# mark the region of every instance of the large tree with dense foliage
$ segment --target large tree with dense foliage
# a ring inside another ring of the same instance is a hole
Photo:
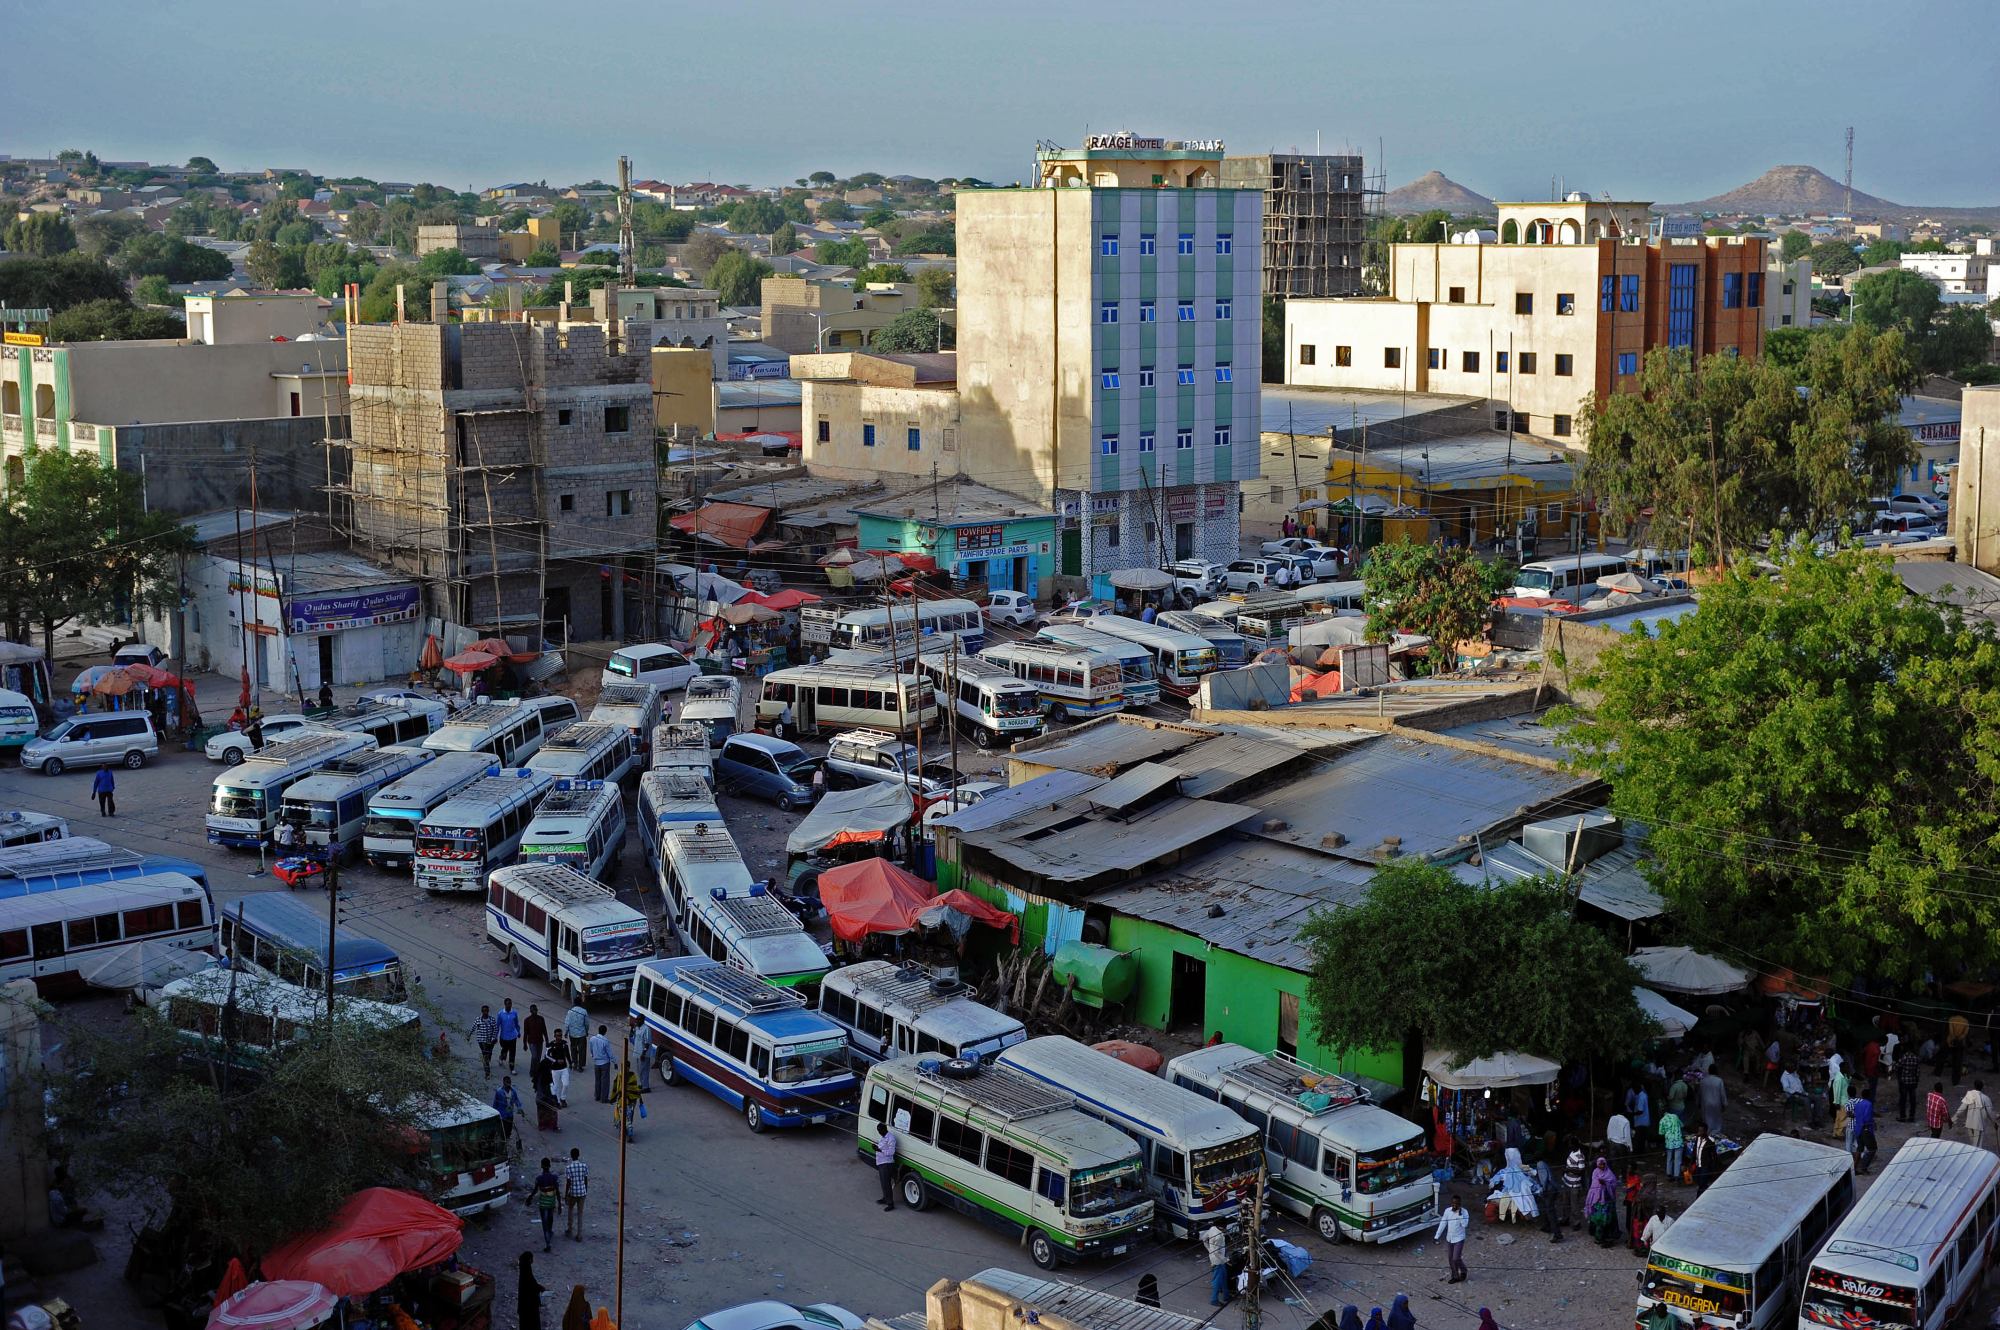
[[[1918,381],[1899,333],[1876,334],[1859,326],[1843,338],[1810,338],[1801,367],[1715,355],[1696,361],[1686,351],[1657,348],[1647,354],[1634,391],[1590,400],[1584,423],[1589,451],[1582,478],[1615,525],[1629,529],[1647,508],[1653,511],[1650,544],[1698,548],[1715,560],[1778,528],[1814,531],[1846,521],[1864,498],[1880,491],[1916,454],[1907,432],[1896,424],[1902,395]]]
[[[1990,968],[2000,957],[2000,731],[2000,642],[1990,628],[1909,593],[1886,557],[1855,550],[1819,556],[1801,543],[1784,551],[1772,577],[1739,568],[1705,591],[1697,613],[1611,648],[1578,681],[1588,705],[1564,735],[1575,760],[1611,782],[1614,811],[1651,827],[1648,874],[1667,900],[1675,928],[1692,940],[1840,981],[1864,975],[1910,979]]]
[[[92,300],[123,300],[125,293],[122,279],[99,257],[72,252],[45,259],[21,258],[0,262],[0,305],[11,307],[45,307],[57,312]]]
[[[859,267],[865,266],[869,261],[870,255],[867,243],[859,238],[849,238],[840,240],[819,242],[815,247],[816,261],[822,265]]]
[[[705,282],[719,293],[719,303],[724,305],[755,306],[762,303],[761,281],[776,271],[769,263],[733,249],[717,259],[707,272]]]
[[[1655,1030],[1637,1006],[1632,988],[1640,978],[1606,935],[1574,918],[1560,885],[1534,878],[1487,888],[1463,882],[1447,868],[1422,860],[1397,860],[1383,867],[1360,904],[1315,913],[1300,932],[1313,957],[1306,994],[1319,1040],[1339,1050],[1387,1049],[1417,1036],[1427,1048],[1448,1050],[1467,1060],[1512,1050],[1563,1061],[1592,1055],[1619,1056],[1636,1051]]]
[[[46,258],[77,249],[77,236],[70,223],[61,216],[53,213],[37,213],[10,221],[0,231],[0,247],[15,254]]]
[[[1453,664],[1456,644],[1482,637],[1492,599],[1509,581],[1507,568],[1480,560],[1466,547],[1397,542],[1381,544],[1370,551],[1362,571],[1368,606],[1368,637],[1375,641],[1388,641],[1396,632],[1429,636],[1434,644],[1429,655],[1433,670]]]
[[[886,353],[920,353],[954,349],[955,333],[952,325],[945,323],[935,309],[921,308],[903,312],[877,332],[869,344],[870,349]]]
[[[122,296],[117,299],[95,299],[53,314],[48,330],[51,340],[62,343],[180,338],[185,335],[185,326],[176,301],[174,310],[136,305]]]
[[[1786,231],[1780,242],[1780,254],[1787,263],[1807,256],[1813,248],[1813,242],[1807,233],[1797,231]]]
[[[1840,275],[1854,271],[1863,265],[1850,240],[1828,239],[1813,245],[1809,252],[1813,273],[1821,275]]]
[[[161,276],[171,283],[226,280],[233,270],[230,260],[223,254],[183,239],[150,233],[132,238],[118,253],[118,267],[129,277]]]
[[[915,279],[919,297],[919,303],[921,308],[938,308],[951,306],[955,299],[955,276],[950,270],[940,267],[928,267],[918,271]]]

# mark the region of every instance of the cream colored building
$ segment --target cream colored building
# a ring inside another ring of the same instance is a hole
[[[879,331],[901,314],[919,307],[919,296],[915,283],[869,283],[858,288],[852,283],[789,276],[763,278],[760,341],[797,355],[866,348]]]
[[[1760,238],[1654,234],[1645,202],[1599,202],[1575,196],[1562,202],[1500,203],[1498,235],[1469,231],[1445,243],[1392,245],[1387,297],[1288,301],[1284,382],[1300,386],[1444,393],[1490,400],[1495,427],[1579,444],[1587,398],[1626,389],[1634,382],[1645,352],[1658,345],[1684,347],[1697,354],[1761,354],[1765,323],[1766,247]]]
[[[1788,263],[1774,249],[1765,280],[1765,323],[1767,331],[1783,327],[1810,328],[1812,321],[1811,304],[1813,289],[1811,260],[1803,257]]]
[[[1959,448],[1949,512],[1951,531],[1957,543],[1959,559],[1984,572],[2000,575],[2000,384],[1966,388],[1962,394]]]
[[[959,396],[955,389],[956,357],[953,353],[926,355],[881,355],[869,353],[829,352],[823,355],[793,356],[791,374],[801,384],[802,459],[814,474],[845,480],[870,480],[890,471],[928,479],[934,464],[942,477],[966,474],[958,454]]]
[[[960,1279],[940,1279],[927,1290],[921,1330],[1102,1330],[1203,1330],[1207,1323],[1192,1316],[1150,1307],[1114,1294],[1037,1273],[1021,1273],[994,1267]],[[910,1316],[892,1323],[871,1317],[866,1330],[897,1330],[918,1319]]]
[[[701,288],[661,287],[614,288],[598,287],[589,294],[591,315],[595,322],[641,320],[650,321],[652,346],[705,349],[710,352],[714,378],[727,378],[729,331],[720,309],[718,291]]]

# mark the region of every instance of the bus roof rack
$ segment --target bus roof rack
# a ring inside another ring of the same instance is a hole
[[[715,906],[738,928],[742,937],[751,938],[801,932],[797,917],[768,894],[749,895],[726,895],[711,898]]]
[[[775,987],[719,962],[682,967],[676,972],[692,986],[713,997],[752,1012],[765,1012],[804,1007],[804,999],[794,991]]]
[[[1366,1101],[1370,1095],[1362,1085],[1335,1074],[1323,1072],[1293,1057],[1274,1051],[1231,1067],[1223,1073],[1225,1079],[1293,1101],[1298,1106],[1316,1114]]]
[[[1075,1106],[1073,1098],[1031,1077],[1002,1066],[978,1066],[969,1074],[961,1076],[944,1073],[936,1060],[926,1059],[918,1064],[918,1076],[929,1083],[954,1090],[983,1108],[1009,1121],[1024,1120]]]
[[[559,781],[537,807],[537,814],[578,814],[588,811],[604,799],[606,786],[602,781],[567,783]],[[617,787],[612,787],[615,798]]]
[[[893,999],[919,1012],[971,996],[971,989],[961,981],[938,979],[922,966],[907,964],[852,977],[856,991]]]
[[[542,862],[528,862],[510,866],[502,871],[508,872],[510,882],[530,886],[552,899],[566,904],[592,902],[615,898],[615,891],[569,866]]]

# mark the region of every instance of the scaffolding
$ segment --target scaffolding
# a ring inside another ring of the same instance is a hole
[[[1224,159],[1223,186],[1261,189],[1264,196],[1263,295],[1281,298],[1357,295],[1362,290],[1362,248],[1367,226],[1367,184],[1360,155],[1272,154]]]

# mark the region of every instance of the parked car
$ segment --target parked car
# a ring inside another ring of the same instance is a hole
[[[920,825],[928,836],[930,827],[938,820],[970,807],[989,795],[1009,787],[1004,782],[979,781],[962,783],[941,797],[924,810]]]
[[[362,690],[358,700],[389,705],[407,702],[439,703],[440,699],[436,694],[402,685],[377,685]]]
[[[1943,502],[1934,498],[1918,494],[1899,494],[1888,499],[1887,511],[1891,514],[1914,514],[1929,517],[1936,525],[1943,526],[1947,519],[1947,507]]]
[[[204,745],[204,755],[210,760],[232,766],[244,761],[253,749],[249,738],[240,731],[226,731],[213,735]],[[281,714],[265,717],[263,724],[263,739],[266,744],[287,737],[296,731],[317,727],[319,722],[300,714]]]
[[[1289,564],[1277,559],[1238,559],[1227,566],[1224,575],[1224,585],[1231,592],[1250,592],[1292,586],[1296,580],[1294,571]]]
[[[1316,581],[1338,581],[1347,574],[1348,564],[1346,552],[1333,547],[1321,545],[1310,545],[1297,553],[1297,557],[1307,561],[1311,566]]]
[[[853,1313],[831,1303],[819,1303],[800,1308],[783,1302],[765,1300],[747,1303],[706,1314],[688,1325],[685,1330],[861,1330],[865,1323]]]
[[[1310,549],[1317,547],[1317,542],[1307,537],[1295,536],[1264,541],[1260,547],[1260,553],[1266,556],[1288,555],[1304,553]]]
[[[1316,559],[1307,553],[1272,556],[1271,562],[1284,565],[1291,570],[1292,580],[1288,585],[1297,586],[1309,585],[1319,580]]]
[[[718,752],[713,766],[719,788],[768,800],[787,812],[808,809],[816,799],[811,776],[822,760],[810,757],[793,742],[758,733],[738,733],[729,737]]]
[[[21,749],[21,765],[51,777],[71,767],[89,767],[117,763],[134,770],[142,766],[147,758],[159,754],[159,740],[150,713],[135,711],[81,714],[62,721],[41,736],[25,743]]]
[[[1026,592],[1014,590],[997,590],[990,592],[988,600],[982,611],[987,619],[996,623],[1005,623],[1023,627],[1031,626],[1041,616],[1032,597]]]
[[[1069,603],[1047,617],[1051,623],[1073,623],[1086,622],[1090,619],[1115,613],[1115,606],[1101,601],[1082,600]]]
[[[916,746],[888,733],[868,729],[839,733],[830,740],[826,762],[829,783],[851,787],[867,783],[904,783],[920,801],[943,797],[964,779],[945,761],[919,762],[919,751]]]
[[[1873,529],[1879,533],[1909,536],[1919,539],[1928,539],[1943,534],[1936,521],[1927,515],[1909,512],[1891,512],[1877,516]]]
[[[132,642],[120,647],[113,656],[112,664],[117,667],[135,664],[143,664],[157,668],[170,668],[168,654],[161,648],[140,642]]]
[[[1174,578],[1174,593],[1182,603],[1191,606],[1212,598],[1224,585],[1224,569],[1222,565],[1204,560],[1188,559],[1166,564],[1162,570]]]

